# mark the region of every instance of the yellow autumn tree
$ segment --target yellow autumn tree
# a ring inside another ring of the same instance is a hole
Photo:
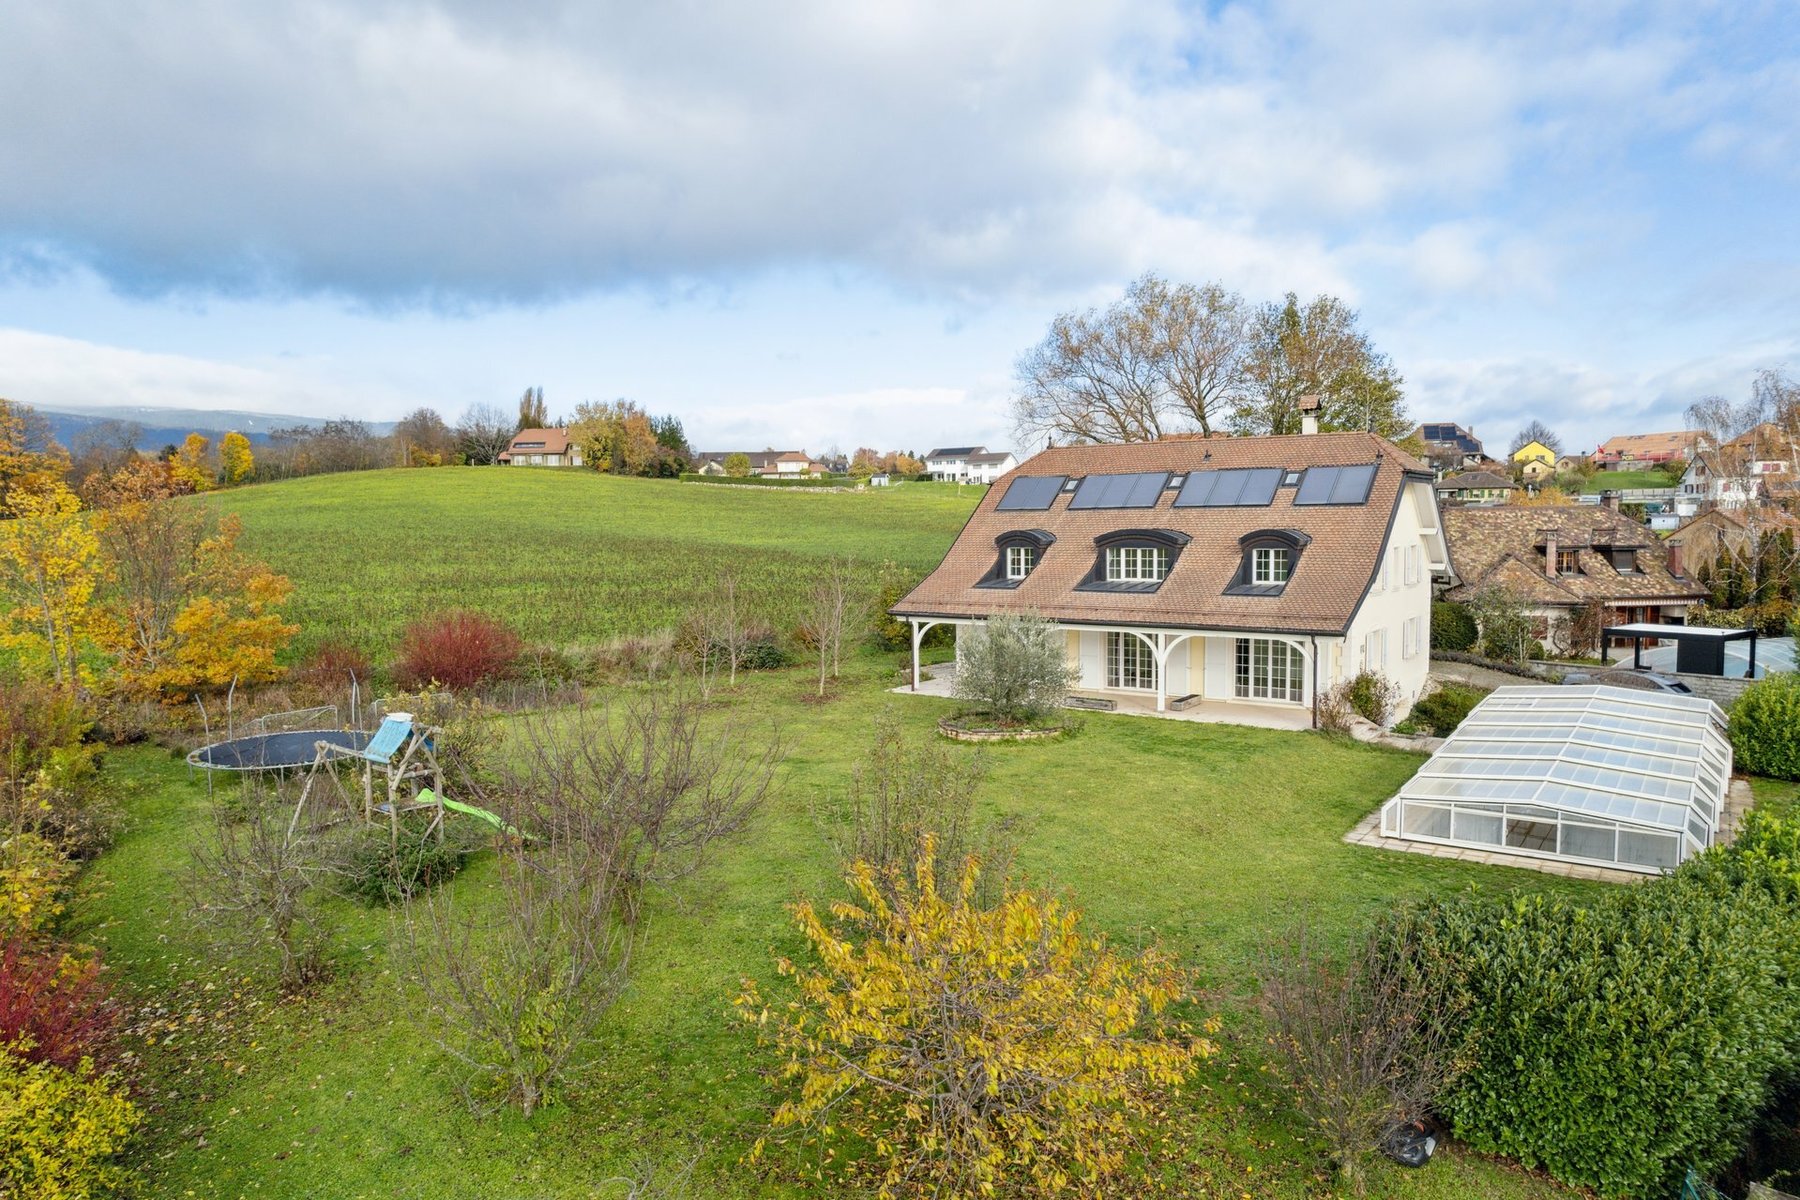
[[[8,499],[14,518],[0,522],[0,567],[6,594],[13,602],[0,643],[38,664],[58,683],[76,683],[80,678],[80,652],[92,627],[91,602],[103,574],[103,561],[94,528],[81,510],[80,499],[58,479],[35,475],[12,489]]]
[[[852,901],[832,903],[826,917],[804,901],[790,910],[812,953],[808,966],[782,959],[778,969],[798,984],[795,998],[771,1006],[748,980],[735,1007],[784,1053],[783,1074],[797,1089],[775,1112],[774,1124],[845,1136],[832,1152],[850,1148],[881,1197],[972,1197],[1024,1192],[1123,1195],[1132,1191],[1121,1179],[1136,1129],[1152,1115],[1157,1091],[1178,1085],[1215,1047],[1169,1022],[1168,1007],[1188,992],[1188,979],[1168,957],[1153,949],[1128,957],[1082,927],[1079,913],[1048,894],[1011,888],[990,908],[975,902],[979,860],[966,860],[954,894],[941,894],[935,882],[935,838],[925,837],[911,880],[880,880],[866,862],[851,867]]]
[[[89,492],[99,509],[102,543],[111,565],[111,585],[102,597],[96,629],[102,647],[114,656],[114,682],[127,694],[176,700],[200,690],[273,680],[282,673],[275,657],[298,630],[281,619],[281,607],[292,592],[290,581],[237,549],[242,524],[234,515],[221,520],[195,502],[170,495],[176,485],[154,464],[133,464]]]
[[[210,490],[215,486],[216,478],[209,459],[210,441],[203,435],[193,431],[186,437],[169,464],[169,475],[184,491],[197,492]]]
[[[0,398],[0,521],[17,515],[10,500],[15,489],[34,490],[63,479],[69,467],[67,456],[49,440],[48,427],[38,415],[28,407]]]
[[[1529,493],[1522,489],[1515,489],[1509,502],[1512,506],[1533,507],[1558,507],[1575,505],[1578,501],[1555,485],[1547,485],[1540,488],[1534,493]]]
[[[221,468],[225,484],[239,484],[249,479],[254,472],[254,457],[249,439],[243,434],[234,431],[226,434],[220,444]]]

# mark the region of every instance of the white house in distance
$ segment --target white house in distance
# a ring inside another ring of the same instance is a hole
[[[1015,468],[1018,462],[1010,452],[989,452],[982,446],[935,449],[931,451],[924,460],[926,471],[934,480],[946,482],[990,484]]]
[[[534,428],[520,430],[497,459],[498,463],[514,466],[583,466],[582,446],[571,440],[566,429],[556,428]]]
[[[748,463],[749,474],[760,477],[796,477],[827,474],[825,465],[814,460],[803,450],[778,451],[770,449],[757,452],[702,452],[694,455],[694,470],[700,474],[714,476],[727,475],[726,460],[736,453],[743,453]]]
[[[1364,669],[1382,672],[1397,685],[1403,706],[1420,695],[1427,681],[1432,580],[1451,572],[1430,468],[1378,436],[1353,432],[1249,438],[1169,439],[1149,443],[1055,447],[1030,459],[989,491],[938,568],[890,611],[912,626],[915,672],[921,638],[933,625],[950,624],[961,633],[1000,612],[1032,611],[1062,627],[1079,690],[1144,708],[1276,706],[1317,723],[1317,698]]]

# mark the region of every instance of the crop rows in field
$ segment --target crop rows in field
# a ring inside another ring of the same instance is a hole
[[[303,626],[296,652],[330,639],[348,640],[383,658],[410,620],[446,609],[467,608],[498,615],[532,642],[568,648],[668,627],[709,603],[721,578],[730,571],[758,616],[783,629],[795,618],[820,567],[833,556],[853,559],[860,592],[872,598],[884,560],[921,573],[940,559],[980,495],[976,489],[920,484],[863,493],[814,494],[605,477],[590,472],[490,468],[444,468],[320,476],[222,493],[211,501],[244,518],[244,546],[292,579],[296,591],[287,611]]]

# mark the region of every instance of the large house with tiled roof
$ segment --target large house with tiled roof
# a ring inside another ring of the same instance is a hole
[[[1616,468],[1634,465],[1653,466],[1679,459],[1689,459],[1704,443],[1704,436],[1696,431],[1673,431],[1643,434],[1620,435],[1610,438],[1598,448],[1594,458],[1602,468]]]
[[[1688,610],[1708,595],[1692,578],[1671,569],[1668,552],[1658,537],[1643,525],[1605,504],[1599,505],[1473,507],[1447,508],[1443,515],[1449,549],[1455,561],[1458,582],[1444,594],[1444,599],[1467,602],[1489,588],[1501,588],[1522,603],[1536,622],[1535,637],[1554,647],[1563,645],[1561,623],[1590,602],[1606,607],[1606,624],[1651,623],[1684,624]]]
[[[498,463],[513,466],[583,466],[582,446],[577,442],[572,440],[566,428],[527,428],[516,433],[506,449],[497,458]]]
[[[933,626],[952,625],[960,634],[999,613],[1033,611],[1060,626],[1080,692],[1133,700],[1142,707],[1263,705],[1315,711],[1318,697],[1366,668],[1388,676],[1408,703],[1427,682],[1432,581],[1450,570],[1430,468],[1376,435],[1352,432],[1248,438],[1171,439],[1147,443],[1059,447],[1041,452],[995,483],[939,566],[890,611],[912,627],[915,672],[920,641]]]

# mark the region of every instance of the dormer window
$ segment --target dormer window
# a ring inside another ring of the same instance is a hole
[[[1106,582],[1160,582],[1166,578],[1169,567],[1169,553],[1167,547],[1152,545],[1126,545],[1108,547],[1106,551]]]
[[[1628,548],[1616,548],[1611,551],[1611,559],[1614,570],[1621,574],[1634,574],[1638,573],[1636,550]]]
[[[1000,534],[995,540],[997,554],[993,564],[975,586],[982,588],[1005,589],[1016,588],[1033,572],[1047,550],[1056,540],[1053,534],[1041,529],[1015,529]]]
[[[1560,576],[1573,576],[1580,574],[1579,561],[1579,551],[1575,549],[1567,549],[1559,548],[1556,552],[1556,573]]]
[[[1290,529],[1265,529],[1251,532],[1238,539],[1242,554],[1241,564],[1224,591],[1226,595],[1277,596],[1281,594],[1290,580],[1301,556],[1310,539],[1306,534]]]
[[[1124,529],[1103,534],[1095,538],[1097,553],[1092,570],[1084,581],[1076,585],[1078,591],[1156,592],[1167,578],[1190,540],[1187,534],[1167,529]]]

